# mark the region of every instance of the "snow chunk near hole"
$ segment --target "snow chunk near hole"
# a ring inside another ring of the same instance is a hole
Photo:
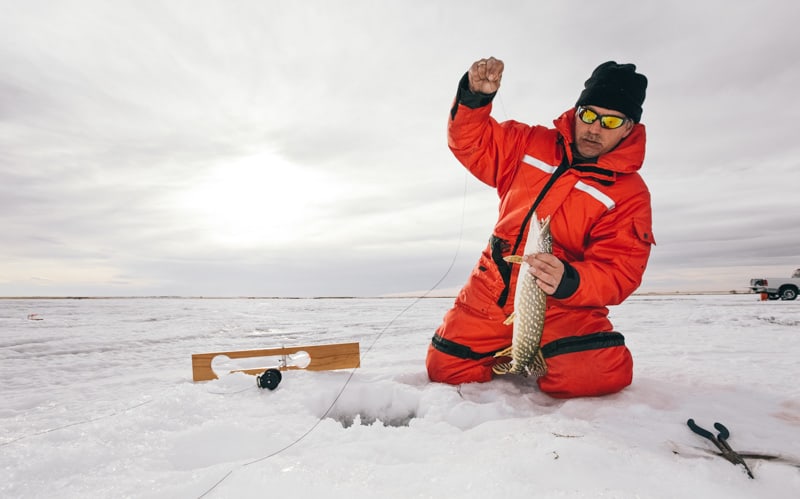
[[[391,382],[373,382],[369,383],[351,382],[327,414],[325,412],[329,406],[329,402],[322,408],[322,399],[316,402],[321,405],[314,408],[319,417],[324,417],[338,421],[345,429],[356,425],[370,426],[379,423],[386,427],[408,427],[412,420],[418,417],[420,396],[419,392],[412,387]]]

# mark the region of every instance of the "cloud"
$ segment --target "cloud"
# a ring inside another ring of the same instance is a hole
[[[644,118],[648,133],[648,156],[642,172],[653,194],[656,245],[644,287],[701,286],[713,273],[715,286],[733,287],[749,280],[749,269],[766,265],[780,276],[799,266],[795,225],[798,145],[792,139],[798,36],[792,25],[800,7],[775,1],[757,5],[611,2],[580,5],[510,3],[489,10],[481,2],[422,2],[410,4],[340,3],[210,3],[73,2],[15,4],[0,20],[0,210],[0,294],[174,294],[365,295],[425,289],[457,259],[446,285],[455,288],[465,279],[491,232],[497,208],[497,194],[464,172],[446,147],[446,119],[458,79],[474,59],[493,55],[506,60],[506,76],[492,112],[497,119],[546,124],[573,104],[591,68],[608,59],[634,63],[650,78]]]

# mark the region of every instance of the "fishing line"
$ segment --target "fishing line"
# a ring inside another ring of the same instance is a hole
[[[502,113],[504,122],[510,119],[507,114],[502,96],[500,93],[496,94],[496,99],[500,106]],[[527,182],[523,185],[525,185],[529,200],[533,200],[535,198],[531,190],[531,186],[529,182]]]
[[[454,267],[461,249],[463,239],[466,214],[467,191],[469,176],[465,169],[464,176],[464,183],[462,197],[461,219],[459,225],[458,242],[452,259],[448,267],[440,278],[426,291],[416,298],[393,318],[387,324],[378,334],[364,352],[362,357],[366,357],[385,333],[398,319],[437,289],[450,273]],[[245,463],[227,472],[224,476],[197,498],[204,498],[232,475],[235,471],[278,455],[296,445],[302,441],[317,428],[333,409],[352,380],[356,371],[353,367],[341,388],[328,408],[308,430],[289,444],[271,453],[254,460]],[[508,120],[502,98],[497,95],[503,115]]]
[[[6,442],[0,443],[0,447],[2,447],[30,438],[50,433],[72,427],[86,424],[100,420],[110,418],[133,410],[143,406],[153,401],[152,399],[146,401],[109,414],[104,415],[76,422],[26,435],[24,435]]]
[[[504,103],[501,95],[498,93],[496,96],[497,100],[500,105],[503,116],[504,121],[509,119],[505,109]]]
[[[388,329],[401,317],[423,299],[427,298],[447,277],[454,267],[458,257],[463,239],[466,208],[468,177],[466,170],[464,176],[464,185],[462,199],[461,221],[459,225],[458,242],[452,259],[448,267],[440,278],[426,291],[417,297],[386,324],[366,349],[361,357],[364,358],[369,354]],[[329,415],[354,377],[357,368],[353,368],[332,402],[325,411],[307,431],[293,441],[281,448],[271,453],[242,464],[228,472],[208,489],[200,495],[198,499],[205,497],[220,485],[236,471],[248,466],[258,463],[280,454],[298,444],[314,431]]]

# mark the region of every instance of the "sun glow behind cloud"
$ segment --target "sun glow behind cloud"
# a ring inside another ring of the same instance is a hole
[[[189,188],[176,196],[176,209],[187,222],[201,231],[211,243],[230,248],[241,248],[290,244],[314,233],[324,213],[324,208],[331,205],[344,191],[332,177],[321,172],[291,164],[275,153],[267,151],[253,154],[223,165],[216,166]]]

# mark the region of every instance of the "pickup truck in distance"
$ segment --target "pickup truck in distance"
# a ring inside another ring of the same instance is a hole
[[[756,278],[750,280],[750,289],[755,293],[759,293],[766,294],[770,300],[775,300],[779,299],[786,300],[793,300],[797,298],[800,287],[800,269],[796,269],[791,278]]]

